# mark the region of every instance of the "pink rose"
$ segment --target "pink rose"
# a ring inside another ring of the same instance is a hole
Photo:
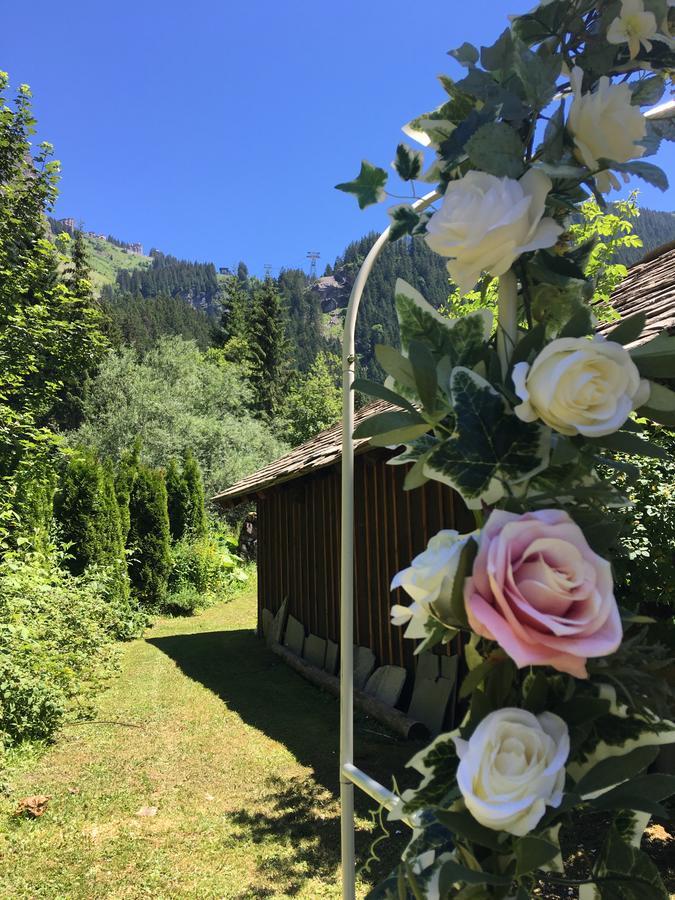
[[[614,594],[610,564],[591,550],[581,530],[564,511],[550,509],[519,515],[499,510],[492,512],[482,531],[471,577],[466,580],[464,598],[470,626],[477,634],[497,642],[519,666],[548,665],[579,678],[587,678],[586,658],[606,656],[618,649],[622,636],[621,622]]]

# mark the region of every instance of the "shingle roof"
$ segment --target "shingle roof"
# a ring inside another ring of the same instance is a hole
[[[261,492],[272,486],[281,484],[330,465],[341,458],[342,423],[339,422],[293,450],[223,491],[212,497],[214,501],[223,505],[228,505],[249,495]],[[355,413],[355,425],[372,415],[395,408],[391,404],[378,400],[363,407]],[[364,438],[354,442],[356,452],[365,450],[368,440]]]
[[[612,295],[612,304],[623,318],[644,311],[647,317],[645,329],[638,343],[642,343],[661,331],[675,328],[675,242],[652,252],[629,270],[628,275]],[[297,478],[335,463],[341,457],[342,424],[338,423],[261,469],[216,495],[213,500],[223,505],[228,505],[269,488]],[[356,424],[371,415],[395,408],[384,401],[376,401],[357,411],[355,418]],[[367,439],[355,440],[355,451],[362,452],[367,449]],[[615,327],[613,323],[601,325],[598,331],[603,334]]]
[[[623,281],[612,295],[612,305],[623,318],[643,311],[646,315],[646,326],[637,344],[644,343],[662,331],[675,328],[675,241],[647,254],[642,261],[632,267]],[[615,326],[610,323],[601,326],[597,331],[605,333]]]

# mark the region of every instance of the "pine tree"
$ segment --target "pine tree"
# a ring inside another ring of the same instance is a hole
[[[190,498],[188,486],[184,473],[180,471],[176,461],[172,459],[167,468],[165,478],[167,493],[168,512],[171,536],[174,541],[181,539],[186,532],[186,522],[189,511]]]
[[[187,532],[194,537],[200,537],[205,534],[207,526],[205,508],[205,501],[203,479],[199,465],[189,448],[185,454],[182,474],[187,489],[188,503],[185,520],[185,527]]]
[[[249,367],[248,377],[253,390],[255,407],[267,418],[274,418],[280,410],[289,376],[288,360],[289,349],[283,305],[274,281],[269,277],[254,289],[249,331],[248,363]]]
[[[247,314],[249,306],[249,295],[243,283],[235,276],[229,276],[224,287],[222,300],[223,308],[220,320],[220,340],[223,345],[234,339],[246,339],[248,327],[247,320]]]
[[[170,535],[166,486],[161,471],[139,464],[130,497],[130,528],[127,544],[130,549],[129,572],[132,586],[139,603],[148,607],[156,607],[161,605],[166,595],[171,566]]]

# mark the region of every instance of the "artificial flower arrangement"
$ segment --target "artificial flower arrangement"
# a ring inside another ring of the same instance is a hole
[[[459,688],[467,713],[456,731],[439,736],[410,762],[423,779],[399,801],[419,824],[396,872],[373,892],[373,898],[529,898],[538,882],[578,888],[580,898],[668,898],[657,870],[638,845],[650,815],[667,816],[663,803],[675,790],[675,777],[651,771],[661,745],[675,740],[671,698],[657,669],[671,663],[660,647],[637,631],[637,618],[618,609],[611,562],[627,501],[601,471],[629,468],[625,456],[659,456],[663,450],[644,438],[638,418],[675,428],[675,336],[641,337],[646,319],[642,313],[622,321],[603,338],[594,335],[593,282],[584,272],[593,245],[575,246],[565,231],[572,215],[591,194],[603,206],[605,194],[633,174],[665,190],[666,174],[645,159],[675,135],[671,119],[645,119],[641,108],[659,103],[675,66],[672,0],[544,0],[532,11],[516,18],[492,46],[478,49],[467,43],[450,54],[467,69],[461,81],[441,77],[447,101],[403,129],[436,155],[425,172],[423,152],[400,143],[393,165],[401,179],[435,184],[439,204],[425,211],[410,203],[391,208],[391,239],[422,233],[431,249],[447,258],[449,277],[464,293],[499,279],[498,322],[486,308],[454,320],[442,317],[413,287],[398,281],[395,296],[402,348],[377,347],[377,359],[388,376],[384,385],[358,380],[355,387],[398,408],[362,422],[355,434],[381,446],[406,446],[392,463],[408,465],[407,490],[435,478],[458,492],[475,515],[477,528],[471,535],[442,530],[391,584],[407,591],[413,603],[393,606],[391,619],[426,650],[464,631],[467,671]],[[606,830],[591,869],[581,878],[566,878],[559,842],[560,826],[586,816]],[[386,171],[364,161],[358,178],[337,187],[355,194],[361,207],[385,199]]]

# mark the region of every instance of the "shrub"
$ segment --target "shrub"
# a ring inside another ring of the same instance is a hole
[[[187,532],[196,538],[203,536],[206,532],[206,523],[204,486],[200,466],[189,448],[185,451],[183,466],[183,476],[187,488],[188,504],[185,519],[185,527]]]
[[[189,494],[187,482],[176,461],[172,459],[167,468],[165,478],[167,493],[168,512],[171,536],[174,541],[179,540],[183,537],[186,529],[186,519],[189,502]]]
[[[160,471],[140,464],[137,470],[130,496],[130,527],[127,545],[130,549],[129,574],[134,592],[140,603],[146,607],[161,606],[166,594],[171,564],[169,521],[167,503],[167,494],[163,476]]]
[[[226,535],[212,532],[197,539],[186,536],[173,546],[173,565],[169,584],[170,591],[166,606],[171,612],[174,606],[190,612],[216,599],[221,599],[231,592],[234,586],[247,580],[247,576],[239,558],[232,551],[233,539]]]
[[[54,500],[54,514],[60,526],[61,534],[69,548],[69,555],[65,561],[72,574],[80,575],[90,566],[106,567],[110,570],[114,585],[121,601],[128,598],[129,588],[120,513],[114,487],[112,471],[102,465],[93,454],[81,450],[69,460],[63,473]]]
[[[90,568],[82,576],[75,576],[64,568],[62,555],[52,551],[48,555],[32,552],[23,556],[9,553],[0,565],[0,741],[10,745],[24,739],[44,739],[50,737],[75,707],[79,716],[87,712],[89,703],[114,669],[115,660],[114,639],[137,631],[141,621],[131,605],[119,601],[113,576],[104,569]]]

